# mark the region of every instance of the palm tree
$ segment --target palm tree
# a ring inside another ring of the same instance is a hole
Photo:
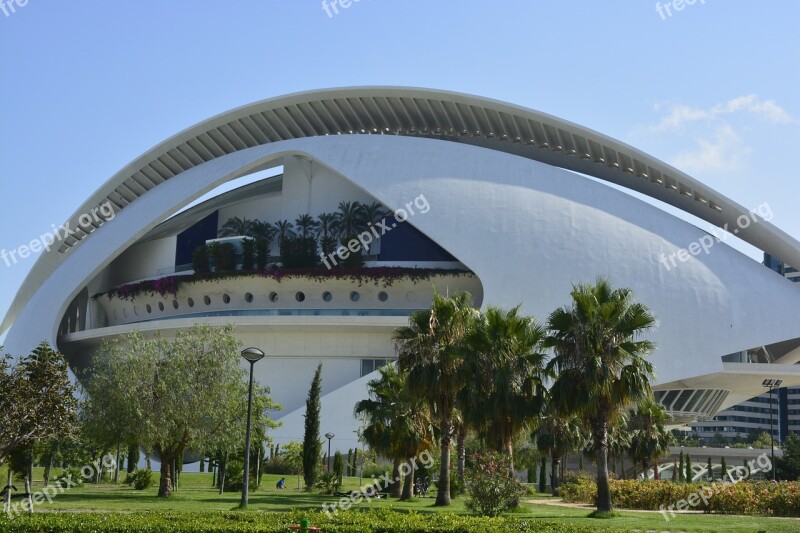
[[[553,496],[558,496],[560,483],[559,476],[559,463],[569,452],[580,449],[586,440],[579,417],[565,417],[548,408],[543,416],[539,418],[535,425],[535,428],[531,436],[535,439],[537,449],[544,454],[549,454],[551,459],[551,486]]]
[[[278,236],[278,240],[279,246],[282,246],[286,239],[294,236],[293,224],[287,220],[280,220],[274,223],[274,227]]]
[[[356,403],[354,413],[366,423],[361,432],[361,438],[375,451],[393,459],[393,479],[398,480],[402,461],[415,457],[433,445],[433,430],[423,398],[409,394],[406,385],[407,374],[396,370],[394,365],[387,365],[380,369],[380,377],[369,382],[369,398]],[[402,498],[407,499],[412,496],[413,468],[406,480]],[[401,497],[401,485],[395,482],[392,486],[392,497]]]
[[[322,253],[326,255],[332,253],[336,247],[336,243],[335,236],[337,232],[337,217],[335,213],[321,213],[318,217],[316,229],[317,235],[320,239],[320,245]]]
[[[261,239],[266,242],[268,247],[277,232],[277,230],[270,224],[260,220],[254,220],[251,225],[249,233],[247,235],[252,237],[257,240]]]
[[[250,219],[245,218],[241,218],[237,216],[228,219],[218,232],[218,237],[241,236],[248,236],[253,223]]]
[[[612,504],[608,476],[608,440],[609,422],[621,408],[651,395],[650,380],[653,376],[653,365],[643,358],[655,348],[651,341],[635,339],[656,326],[656,320],[647,307],[633,301],[633,293],[629,288],[613,289],[605,279],[598,278],[595,284],[582,284],[572,287],[572,306],[556,309],[548,318],[548,335],[544,344],[554,349],[554,356],[547,368],[557,371],[557,377],[551,388],[551,397],[557,412],[583,416],[590,429],[596,453],[597,475],[597,512],[611,512]]]
[[[658,463],[660,458],[669,453],[669,446],[672,442],[672,435],[665,429],[665,425],[671,418],[667,413],[664,407],[649,398],[640,401],[635,409],[630,409],[628,419],[628,428],[630,435],[630,457],[637,463],[642,465],[644,476],[652,464],[653,466],[655,480],[659,480]]]
[[[298,229],[302,237],[305,238],[314,233],[314,230],[318,224],[316,220],[308,214],[304,214],[295,219],[295,225]]]
[[[349,202],[339,202],[338,209],[340,210],[336,213],[338,236],[346,239],[357,235],[363,227],[362,220],[361,204],[357,201]]]
[[[360,213],[361,217],[360,222],[361,229],[368,229],[369,225],[378,223],[391,213],[378,202],[373,202],[369,204],[360,204]],[[365,245],[369,254],[370,244]]]
[[[332,236],[336,233],[336,229],[337,215],[334,213],[321,213],[317,218],[316,230],[319,237],[326,239]]]
[[[471,355],[466,362],[467,372],[476,383],[464,389],[470,397],[463,402],[470,405],[466,410],[474,421],[477,416],[483,420],[478,423],[489,446],[511,458],[511,467],[513,473],[513,444],[525,426],[538,417],[543,410],[546,391],[544,384],[546,356],[539,350],[545,335],[545,329],[532,318],[521,314],[518,306],[508,311],[489,306],[480,316],[466,341]]]
[[[469,332],[476,318],[477,311],[472,308],[472,296],[467,292],[460,292],[451,297],[445,297],[435,291],[431,310],[413,312],[409,318],[409,325],[396,329],[394,337],[399,357],[398,362],[401,369],[408,371],[407,386],[411,394],[428,399],[432,412],[436,413],[440,435],[440,449],[441,455],[439,488],[436,500],[436,506],[450,505],[450,455],[456,397],[465,384],[462,368],[465,357],[464,339]]]

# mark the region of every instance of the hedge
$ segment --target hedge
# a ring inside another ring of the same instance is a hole
[[[668,481],[611,480],[610,484],[613,502],[616,507],[627,509],[648,510],[659,510],[661,505],[665,507],[674,506],[681,500],[687,500],[691,497],[697,504],[688,508],[694,510],[723,514],[756,515],[790,517],[800,517],[800,482],[760,482],[744,481],[723,486],[722,482],[710,483],[676,483]],[[596,487],[593,482],[581,479],[562,485],[560,489],[563,499],[568,502],[593,503],[596,495]]]
[[[440,513],[402,513],[394,511],[382,510],[363,512],[345,512],[330,518],[319,512],[270,513],[257,511],[204,512],[98,513],[43,513],[21,516],[13,520],[4,517],[0,518],[0,532],[63,532],[85,533],[104,531],[115,533],[206,532],[245,532],[286,533],[288,525],[297,524],[304,518],[309,518],[313,526],[322,526],[325,533],[461,533],[474,532],[497,533],[516,532],[588,533],[598,528],[543,520],[512,517],[486,518]],[[618,532],[624,531],[619,529],[606,529],[603,531]]]

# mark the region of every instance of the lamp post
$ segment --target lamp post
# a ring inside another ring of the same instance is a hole
[[[769,388],[770,402],[770,428],[771,450],[771,458],[772,480],[775,481],[776,479],[775,463],[774,444],[773,421],[773,389],[780,387],[782,380],[778,379],[764,379],[761,386]]]
[[[253,381],[254,365],[263,358],[265,357],[265,353],[258,348],[250,347],[242,351],[241,355],[250,365],[247,415],[246,436],[242,493],[241,502],[241,507],[247,507],[249,494],[249,472],[251,433],[252,400],[253,392]]]
[[[328,444],[327,465],[327,469],[329,473],[331,470],[331,462],[330,458],[331,444],[331,439],[335,437],[335,433],[329,432],[324,435],[328,440]]]

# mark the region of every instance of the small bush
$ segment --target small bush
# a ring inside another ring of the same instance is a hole
[[[471,465],[466,474],[468,489],[468,498],[464,505],[474,513],[483,516],[498,517],[502,512],[517,506],[520,498],[525,492],[524,486],[510,473],[511,463],[508,457],[494,452],[474,454],[471,458]]]
[[[228,492],[238,492],[242,490],[243,484],[244,464],[243,460],[237,459],[235,460],[230,460],[227,464],[225,472],[224,490]],[[250,490],[254,490],[258,488],[253,469],[253,464],[251,464],[251,470],[249,480],[249,484]]]
[[[316,482],[315,487],[319,489],[326,494],[333,494],[333,492],[338,490],[341,486],[341,481],[335,472],[322,472],[319,476]]]
[[[62,471],[54,480],[52,484],[61,486],[65,488],[72,486],[83,486],[84,480],[81,474],[81,469],[74,467]]]
[[[124,481],[125,484],[131,486],[137,490],[145,490],[149,488],[153,485],[154,481],[152,477],[152,471],[149,469],[138,470],[138,469],[133,472],[126,475],[126,479]]]

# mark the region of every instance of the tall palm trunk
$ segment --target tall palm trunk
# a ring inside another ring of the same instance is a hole
[[[390,496],[393,498],[400,498],[401,496],[402,486],[400,482],[401,478],[400,474],[400,470],[401,458],[395,458],[393,462],[393,468],[392,477],[393,483],[391,487]]]
[[[560,481],[559,472],[560,456],[553,454],[551,457],[551,490],[553,496],[559,496],[559,491]]]
[[[461,423],[458,427],[457,440],[457,467],[459,486],[463,491],[465,488],[465,471],[466,449],[466,437],[467,431],[465,423]]]
[[[452,421],[448,413],[443,413],[441,427],[441,437],[440,441],[441,455],[441,462],[439,484],[435,506],[448,506],[451,504],[450,485],[450,462]]]
[[[596,450],[597,478],[597,491],[596,508],[598,512],[610,512],[612,509],[612,503],[608,475],[608,444],[607,425],[604,420],[596,425],[593,436]]]
[[[510,467],[510,474],[512,478],[515,476],[514,462],[513,439],[510,435],[506,439],[504,446],[504,452],[508,455],[509,459]]]
[[[409,462],[411,468],[409,473],[406,477],[403,487],[402,495],[400,499],[404,501],[413,499],[414,494],[415,472],[415,463],[412,461]]]

